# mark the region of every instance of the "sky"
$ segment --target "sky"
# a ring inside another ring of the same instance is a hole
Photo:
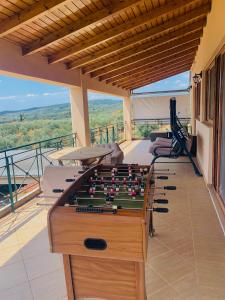
[[[28,108],[37,107],[47,106],[56,104],[67,103],[69,102],[69,89],[44,83],[35,82],[35,81],[21,79],[0,75],[0,111],[10,111],[28,109]],[[135,90],[135,92],[143,92],[158,91],[180,89],[184,89],[188,87],[189,83],[189,72],[185,72],[158,82]],[[98,99],[119,99],[112,96],[107,96],[104,94],[89,93],[89,100]]]

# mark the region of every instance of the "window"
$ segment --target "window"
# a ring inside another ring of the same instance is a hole
[[[206,75],[206,96],[205,117],[207,121],[213,121],[214,117],[214,112],[215,94],[216,75],[216,71],[215,66],[214,64],[210,69],[207,70]]]
[[[196,119],[200,119],[200,108],[201,92],[201,82],[199,82],[195,87],[195,117]]]

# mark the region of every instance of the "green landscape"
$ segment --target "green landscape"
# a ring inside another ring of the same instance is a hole
[[[0,150],[8,148],[15,147],[34,142],[68,134],[72,132],[70,105],[69,103],[36,108],[34,108],[21,111],[6,112],[0,112]],[[116,100],[89,100],[89,109],[90,127],[93,128],[100,127],[109,124],[123,121],[122,110],[122,101]]]

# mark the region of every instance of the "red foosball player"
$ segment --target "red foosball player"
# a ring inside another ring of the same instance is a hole
[[[118,194],[119,190],[119,184],[117,184],[116,187],[116,191]]]
[[[132,199],[135,199],[137,194],[135,190],[136,189],[132,189],[131,193]]]
[[[144,187],[145,189],[144,183],[141,183],[140,190],[142,196],[144,193]]]
[[[114,198],[115,194],[115,192],[113,188],[111,188],[110,191],[110,196]]]
[[[90,187],[89,192],[90,197],[93,198],[94,196],[95,191],[94,191],[93,187]]]
[[[124,187],[126,187],[127,181],[125,176],[123,179],[123,183]]]
[[[112,177],[111,182],[114,186],[115,183],[115,177]]]

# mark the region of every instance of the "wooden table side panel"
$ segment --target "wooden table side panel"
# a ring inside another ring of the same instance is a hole
[[[107,259],[93,258],[89,257],[85,258],[77,256],[71,256],[71,264],[73,280],[75,283],[75,294],[77,298],[100,298],[110,300],[145,300],[145,289],[144,274],[140,274],[144,269],[144,264],[140,263],[136,265],[137,263],[130,261],[124,261]]]
[[[86,215],[67,211],[66,214],[64,209],[62,213],[57,207],[52,214],[50,219],[51,225],[52,251],[67,254],[99,257],[116,258],[126,260],[143,261],[143,237],[142,218],[110,215],[91,215],[93,214]],[[106,240],[107,244],[107,248],[104,250],[90,250],[84,247],[84,240],[87,238],[101,238]]]

